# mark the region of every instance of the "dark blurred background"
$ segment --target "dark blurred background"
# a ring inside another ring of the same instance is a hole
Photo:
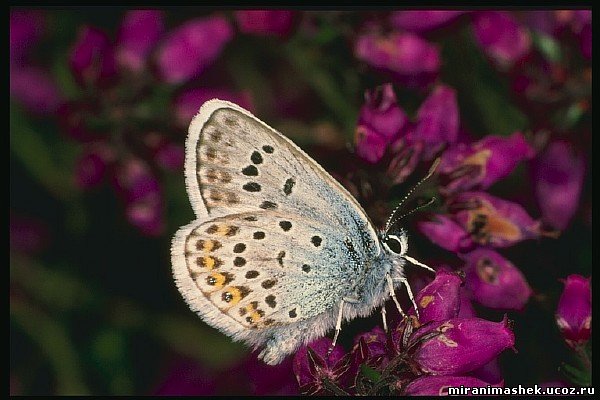
[[[591,276],[591,13],[571,10],[510,11],[509,15],[527,36],[525,50],[518,54],[489,51],[493,39],[477,37],[477,12],[461,14],[435,28],[417,27],[418,34],[436,47],[440,61],[432,73],[425,60],[406,60],[415,64],[414,71],[390,71],[380,67],[383,61],[359,54],[354,45],[365,32],[411,31],[409,26],[396,23],[392,12],[288,11],[272,16],[199,8],[153,11],[137,14],[123,8],[84,8],[76,9],[10,10],[10,352],[10,394],[290,394],[299,392],[289,359],[279,367],[263,366],[250,351],[207,325],[187,308],[172,280],[169,250],[171,237],[178,227],[194,219],[183,181],[183,145],[190,119],[204,101],[216,97],[237,102],[294,140],[340,180],[377,170],[354,153],[355,128],[365,91],[392,81],[399,103],[412,118],[432,85],[441,82],[456,89],[462,133],[476,141],[490,134],[506,136],[520,130],[538,150],[554,139],[568,142],[585,171],[570,219],[559,228],[545,225],[561,234],[522,242],[502,251],[523,273],[534,292],[524,310],[508,312],[515,322],[516,352],[503,354],[500,362],[506,386],[565,380],[564,365],[579,362],[560,336],[553,315],[563,286],[559,280],[573,273]],[[529,163],[522,163],[510,176],[494,185],[490,192],[521,204],[534,219],[542,218]],[[409,224],[413,251],[434,263],[457,263],[455,256],[429,242]],[[350,347],[353,334],[378,323],[378,316],[351,323],[341,342]],[[390,197],[377,200],[389,207],[422,173],[392,188]],[[506,311],[475,306],[480,316],[498,321]],[[365,205],[378,221],[374,203]],[[518,41],[503,46],[517,48]]]

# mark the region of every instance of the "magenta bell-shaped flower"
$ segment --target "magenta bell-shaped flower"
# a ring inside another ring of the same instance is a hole
[[[234,34],[233,29],[226,18],[219,16],[213,16],[205,18],[200,18],[189,21],[169,34],[159,46],[156,56],[157,67],[162,78],[167,82],[173,84],[178,84],[197,76],[205,70],[220,54],[225,45],[230,41]]]
[[[420,10],[416,11],[399,11],[391,13],[390,21],[393,26],[401,30],[419,33],[427,32],[441,27],[450,23],[460,15],[466,13],[463,11],[437,10]]]
[[[360,36],[355,45],[355,54],[357,58],[367,63],[378,70],[389,73],[410,86],[420,86],[438,73],[441,63],[438,47],[412,33],[406,32],[402,33],[394,32],[385,36],[369,33]]]
[[[102,31],[93,27],[85,27],[80,30],[77,41],[70,52],[69,63],[72,72],[75,78],[80,85],[85,86],[92,85],[92,86],[104,84],[116,75],[117,71],[114,50],[111,42],[107,35]]]
[[[422,324],[432,321],[443,321],[457,317],[461,304],[460,297],[460,288],[462,284],[462,278],[457,274],[444,269],[436,270],[436,275],[433,281],[426,286],[416,295],[415,299],[419,312],[419,322]]]
[[[424,221],[419,221],[417,224],[418,229],[434,243],[439,246],[447,250],[454,252],[462,251],[473,247],[473,243],[468,232],[465,231],[462,226],[453,221],[450,217],[442,214],[434,214],[430,220]]]
[[[585,163],[580,154],[575,153],[573,149],[566,141],[555,141],[550,144],[535,162],[533,170],[536,197],[542,214],[542,220],[554,228],[562,230],[566,228],[578,209],[585,171]]]
[[[531,289],[521,271],[509,261],[493,250],[481,248],[464,255],[466,262],[465,270],[466,274],[465,282],[475,301],[487,307],[498,309],[515,310],[520,310],[524,307],[532,293]]]
[[[524,240],[539,237],[541,233],[539,221],[532,219],[522,207],[518,204],[492,196],[484,192],[464,192],[454,197],[449,207],[455,212],[454,218],[470,235],[472,240],[478,244],[496,247],[507,247]]]
[[[444,85],[438,85],[430,94],[421,105],[417,113],[414,128],[407,136],[407,140],[411,143],[421,142],[424,147],[423,157],[430,160],[444,145],[456,142],[460,123],[460,117],[456,95],[456,91],[451,87]]]
[[[133,10],[125,13],[116,41],[116,57],[119,65],[135,72],[139,72],[145,67],[148,56],[160,38],[164,30],[163,13],[158,10]]]
[[[471,371],[484,365],[496,357],[503,351],[514,346],[514,335],[506,318],[500,322],[494,322],[476,318],[454,318],[443,322],[432,328],[428,331],[438,333],[438,335],[424,341],[414,355],[414,359],[424,372],[434,375],[459,375]]]
[[[509,67],[522,58],[527,54],[531,46],[531,40],[526,29],[519,24],[508,12],[486,11],[472,14],[474,19],[473,24],[473,28],[476,40],[485,53],[497,64],[502,67]]]
[[[574,347],[580,346],[586,343],[591,335],[591,329],[592,309],[590,279],[579,275],[574,274],[568,276],[564,282],[565,287],[558,303],[556,314],[556,320],[559,328],[565,340],[569,346]]]
[[[438,172],[449,182],[445,184],[445,191],[451,193],[468,190],[473,188],[486,189],[499,180],[509,175],[521,160],[532,158],[535,154],[533,147],[527,143],[520,132],[515,132],[509,137],[494,136],[490,135],[479,141],[471,144],[460,143],[447,149],[442,155]]]
[[[407,117],[403,110],[398,106],[396,97],[391,84],[385,84],[365,93],[365,102],[360,111],[356,131],[356,144],[357,154],[366,161],[373,163],[380,161],[383,156],[388,145],[403,134],[407,124]]]

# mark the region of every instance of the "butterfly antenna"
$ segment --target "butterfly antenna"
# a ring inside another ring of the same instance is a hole
[[[414,192],[419,186],[432,176],[440,162],[440,158],[437,158],[432,165],[429,170],[426,176],[423,178],[411,189],[394,209],[386,222],[385,229],[386,234],[390,227],[394,225],[397,221],[405,217],[422,208],[431,204],[435,201],[435,196],[427,203],[420,206],[405,214],[398,218],[394,218],[397,211],[404,203]]]

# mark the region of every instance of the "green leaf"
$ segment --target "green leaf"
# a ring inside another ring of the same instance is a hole
[[[531,35],[534,46],[546,59],[552,62],[560,62],[563,58],[562,52],[559,43],[550,36],[532,30]]]
[[[134,390],[133,378],[131,374],[133,370],[129,364],[129,344],[123,332],[109,327],[97,333],[91,344],[91,353],[96,366],[104,377],[110,390],[113,394],[122,395],[132,394]]]
[[[56,267],[50,268],[44,266],[35,260],[12,254],[11,253],[10,264],[10,276],[11,282],[19,285],[30,297],[41,303],[46,307],[59,311],[62,313],[76,309],[92,305],[94,297],[89,288],[83,282],[61,269]]]
[[[71,179],[73,168],[75,150],[74,145],[68,144],[56,137],[54,132],[43,131],[52,137],[42,136],[42,127],[35,127],[25,116],[20,108],[11,103],[10,108],[10,148],[12,153],[24,166],[36,181],[44,187],[57,198],[63,200],[70,200],[77,194]]]
[[[367,378],[374,382],[376,382],[381,378],[381,374],[377,371],[366,364],[364,363],[360,365],[361,373]]]
[[[209,365],[213,368],[224,368],[231,365],[247,354],[246,348],[240,344],[234,343],[226,336],[215,330],[208,327],[201,321],[188,319],[165,314],[156,317],[150,322],[148,327],[152,333],[163,340],[173,349],[187,356],[192,357]]]
[[[322,64],[319,52],[311,51],[298,41],[289,41],[285,46],[285,54],[288,60],[301,75],[306,82],[317,94],[342,126],[348,135],[352,135],[354,131],[358,110],[354,108],[345,95],[341,87],[339,87],[335,79]]]
[[[75,80],[67,63],[68,57],[66,48],[63,50],[57,50],[52,67],[52,74],[62,93],[67,99],[71,100],[79,98],[82,94],[82,92]]]
[[[37,344],[41,352],[45,354],[55,374],[56,386],[56,395],[85,395],[89,393],[82,374],[83,369],[74,346],[67,332],[62,325],[46,314],[17,296],[11,296],[10,305],[11,326],[13,322],[19,328]]]
[[[567,364],[563,364],[562,367],[564,373],[569,380],[574,383],[583,386],[591,386],[591,376],[585,371],[571,365]]]

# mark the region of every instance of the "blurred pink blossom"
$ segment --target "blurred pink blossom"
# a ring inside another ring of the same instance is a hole
[[[217,15],[211,17],[192,19],[169,33],[159,46],[156,57],[157,67],[161,77],[167,82],[173,84],[178,84],[195,77],[202,73],[220,54],[225,46],[233,37],[233,29],[227,19]]]

